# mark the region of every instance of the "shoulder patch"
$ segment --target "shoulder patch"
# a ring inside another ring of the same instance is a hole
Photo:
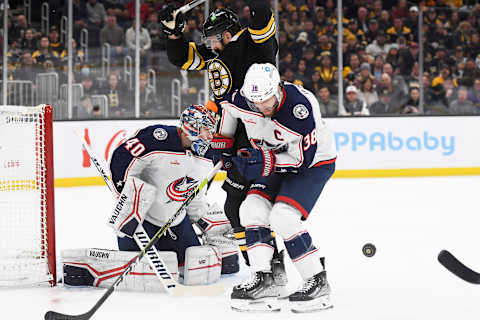
[[[305,119],[309,116],[309,112],[306,106],[302,104],[297,104],[293,109],[293,115],[297,118],[301,120]]]
[[[166,140],[168,136],[168,134],[166,130],[162,128],[158,128],[154,130],[153,134],[154,138],[160,141]]]

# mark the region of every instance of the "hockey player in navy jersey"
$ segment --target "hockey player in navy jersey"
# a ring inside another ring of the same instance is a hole
[[[272,276],[271,261],[274,250],[270,229],[283,238],[289,256],[304,281],[300,289],[289,296],[292,312],[309,312],[332,307],[329,299],[330,289],[326,276],[324,262],[312,240],[302,221],[307,219],[327,182],[335,170],[336,153],[332,133],[321,116],[318,102],[313,94],[302,87],[287,83],[281,83],[279,74],[275,66],[267,64],[253,64],[248,71],[241,89],[234,92],[229,100],[221,103],[223,111],[219,126],[221,135],[230,136],[235,132],[238,119],[244,123],[251,146],[240,150],[229,160],[234,162],[241,173],[252,182],[246,199],[240,207],[240,220],[246,231],[247,249],[253,274],[251,279],[233,288],[231,299],[233,309],[245,311],[275,311],[279,308],[275,301],[275,283]]]
[[[251,15],[248,27],[242,28],[237,15],[229,9],[219,8],[213,11],[205,20],[203,27],[204,43],[195,43],[187,40],[182,34],[186,18],[183,14],[175,12],[175,6],[169,5],[158,14],[163,26],[163,32],[168,36],[167,45],[167,53],[170,62],[185,70],[191,71],[206,70],[208,74],[210,89],[217,104],[242,85],[246,72],[251,64],[265,62],[275,64],[278,45],[275,37],[276,29],[276,21],[268,1],[260,0],[247,0]],[[245,231],[239,221],[239,208],[241,203],[245,198],[250,183],[234,168],[230,168],[222,188],[226,191],[227,195],[224,206],[224,210],[234,229],[236,238],[247,265],[248,261],[245,243]],[[243,124],[239,122],[237,130],[228,144],[217,143],[213,145],[229,145],[233,146],[224,151],[228,153],[231,149],[235,150],[249,145]],[[278,256],[274,262],[281,266],[282,260]]]
[[[215,114],[201,105],[191,105],[185,109],[180,118],[180,127],[157,124],[141,129],[114,150],[110,162],[111,179],[116,189],[117,198],[112,215],[108,220],[108,225],[116,231],[119,251],[111,251],[99,249],[70,250],[63,254],[64,272],[64,283],[68,285],[81,285],[108,286],[127,265],[132,256],[129,252],[133,251],[138,252],[140,248],[132,237],[140,222],[150,238],[164,225],[213,167],[212,162],[205,155],[216,128]],[[206,202],[205,188],[191,202],[187,208],[172,224],[155,245],[173,275],[185,264],[184,277],[186,284],[205,284],[217,281],[221,273],[232,273],[219,260],[227,250],[236,255],[236,246],[231,240],[229,250],[208,243],[201,244],[191,222],[202,221],[207,237],[203,240],[216,239],[225,231],[232,228],[223,212],[215,211],[210,219],[204,219],[211,210]],[[145,258],[121,285],[128,289],[150,291],[162,290],[161,282],[154,276]]]

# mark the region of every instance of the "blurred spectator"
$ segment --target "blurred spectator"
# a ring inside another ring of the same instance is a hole
[[[72,46],[73,56],[72,58],[74,67],[80,67],[85,61],[85,54],[82,50],[77,48],[77,44],[75,40],[76,39],[72,39]],[[60,56],[60,60],[61,59],[64,61],[68,60],[68,48],[66,48],[61,52]]]
[[[358,8],[357,13],[357,17],[358,29],[362,31],[365,36],[368,31],[369,31],[368,12],[367,8],[363,6],[362,6]]]
[[[324,84],[325,83],[328,87],[329,85],[330,91],[335,85],[335,74],[337,71],[337,67],[332,64],[332,60],[331,59],[330,54],[328,51],[324,51],[321,55],[320,66],[318,67],[319,73],[320,76]]]
[[[456,31],[455,36],[456,44],[459,45],[464,46],[466,47],[470,42],[474,31],[471,25],[468,21],[462,21],[459,25]]]
[[[305,72],[307,76],[309,76],[313,73],[317,66],[318,62],[315,56],[315,52],[314,47],[310,46],[305,49],[303,57],[304,61],[305,59],[306,66],[306,70]]]
[[[21,14],[16,17],[16,23],[14,27],[14,31],[15,35],[14,41],[18,43],[21,43],[24,38],[26,31],[29,27],[25,15]]]
[[[183,34],[185,38],[189,41],[192,41],[198,44],[201,43],[202,38],[202,34],[199,30],[197,24],[196,19],[190,17],[187,21]]]
[[[377,88],[378,95],[387,93],[392,97],[391,103],[395,111],[395,112],[405,103],[406,97],[405,93],[399,85],[394,85],[390,74],[385,72],[382,76],[380,85]]]
[[[424,110],[425,114],[430,115],[434,115],[449,114],[448,105],[448,101],[446,97],[446,93],[443,85],[439,84],[440,85],[432,86],[432,90],[430,90],[426,96]]]
[[[150,14],[149,20],[146,24],[146,27],[149,32],[151,38],[152,44],[152,49],[153,51],[160,50],[165,50],[166,48],[166,38],[164,34],[161,30],[161,25],[158,20],[158,13],[154,11],[151,15]]]
[[[398,53],[398,45],[396,44],[392,44],[389,49],[387,55],[385,59],[386,62],[393,66],[398,66],[400,61],[400,57]]]
[[[52,61],[53,63],[57,62],[57,60],[59,56],[58,52],[50,49],[48,37],[44,36],[40,39],[39,45],[39,49],[33,52],[32,57],[33,58],[35,63],[41,66],[48,60]]]
[[[130,99],[131,95],[128,89],[119,82],[119,79],[116,73],[110,73],[107,78],[107,82],[100,93],[107,95],[109,104],[109,115],[116,117],[129,117],[133,116],[133,107]]]
[[[361,81],[360,86],[360,91],[358,94],[358,98],[364,102],[368,108],[372,105],[378,101],[378,95],[375,89],[375,87],[373,81],[371,77],[366,77]]]
[[[407,17],[409,12],[408,9],[407,1],[405,0],[399,0],[397,6],[392,9],[392,17],[393,19],[397,19],[398,18],[403,19]]]
[[[372,115],[385,115],[394,114],[398,113],[399,109],[400,108],[396,105],[392,104],[393,97],[391,93],[387,90],[386,89],[379,91],[379,101],[370,106],[370,111]]]
[[[477,114],[477,109],[473,104],[472,102],[467,99],[468,94],[468,90],[467,88],[462,86],[458,90],[457,100],[452,101],[449,108],[450,114],[459,115],[473,115]]]
[[[21,50],[26,51],[33,52],[38,49],[37,48],[37,44],[38,40],[35,38],[33,29],[27,29],[25,32],[24,37],[20,42],[20,46]]]
[[[375,83],[378,84],[381,82],[381,76],[383,73],[383,71],[384,59],[382,55],[376,55],[375,58],[373,66],[372,74],[375,78]]]
[[[86,5],[86,10],[88,22],[100,28],[103,24],[105,19],[106,13],[105,9],[102,3],[98,2],[96,1],[98,0],[88,0],[87,4]]]
[[[141,68],[148,68],[149,57],[151,46],[151,39],[149,33],[147,29],[140,26],[140,40],[139,44],[140,52],[140,64]],[[136,39],[135,20],[132,21],[132,26],[126,31],[125,38],[126,43],[131,55],[135,56]]]
[[[441,23],[441,21],[437,19],[437,15],[436,11],[434,7],[429,7],[426,14],[424,14],[424,23],[428,26],[433,26],[437,24],[437,23]]]
[[[126,7],[126,0],[101,0],[104,5],[106,12],[107,15],[112,15],[116,16],[117,22],[121,27],[125,29],[129,26],[130,22],[130,16],[129,12]]]
[[[480,78],[480,71],[478,67],[473,58],[468,58],[464,68],[462,78],[460,79],[458,84],[461,85],[468,87],[472,87],[474,82],[474,79],[479,78]]]
[[[86,65],[82,67],[81,72],[79,78],[83,87],[84,96],[85,95],[92,96],[90,95],[98,94],[100,89],[96,81],[92,75],[90,73],[88,66],[87,67]]]
[[[399,66],[398,64],[399,70],[401,75],[410,75],[412,71],[412,67],[414,66],[415,62],[418,62],[419,56],[419,47],[417,42],[411,42],[408,48],[409,49],[400,50],[399,55]]]
[[[418,87],[411,87],[409,91],[409,98],[403,107],[401,111],[402,114],[418,114],[420,111],[419,103],[420,101],[420,92]]]
[[[39,71],[37,66],[36,66],[32,57],[31,53],[27,51],[23,55],[21,63],[16,69],[13,74],[13,80],[23,80],[35,82],[37,72]]]
[[[372,56],[382,55],[383,58],[385,58],[387,54],[390,47],[390,45],[386,43],[386,37],[383,31],[378,31],[376,36],[376,40],[369,44],[366,49],[367,53],[368,54]]]
[[[116,17],[112,15],[108,15],[106,20],[106,24],[104,28],[100,32],[100,43],[102,46],[107,42],[111,47],[111,52],[112,58],[119,62],[121,58],[123,58],[124,53],[125,37],[125,33],[122,28],[118,25],[116,21]]]
[[[347,30],[351,35],[355,36],[355,39],[359,42],[366,41],[366,39],[365,32],[362,30],[358,28],[358,24],[356,20],[357,19],[351,19],[348,24],[347,29]]]
[[[160,108],[158,108],[156,99],[155,94],[147,85],[147,74],[143,73],[139,75],[140,85],[140,101],[141,113],[147,116],[159,115]]]
[[[301,30],[303,30],[303,23],[299,21],[299,16],[297,11],[292,11],[294,12],[290,13],[289,18],[285,22],[283,26],[284,31],[287,33],[290,39],[294,39],[298,38],[297,33]],[[306,37],[305,41],[307,40],[308,36],[307,34]]]
[[[472,37],[470,43],[468,43],[466,52],[468,53],[469,57],[477,57],[480,53],[480,35],[478,32],[474,32],[472,35]]]
[[[306,32],[307,36],[307,42],[312,45],[315,46],[316,46],[318,41],[318,37],[314,29],[314,25],[312,20],[310,19],[306,19],[308,20],[304,21],[302,32]]]
[[[442,84],[445,91],[445,96],[449,105],[457,96],[457,86],[456,82],[453,78],[449,77],[447,77],[443,82]]]
[[[150,8],[147,3],[146,4],[144,0],[139,0],[140,4],[140,19],[141,23],[144,23],[148,18],[150,14]],[[130,0],[126,5],[126,7],[129,13],[131,21],[135,19],[135,6],[136,0]]]
[[[303,86],[306,82],[308,78],[306,72],[306,63],[304,59],[300,59],[298,62],[297,67],[297,69],[294,75],[294,79],[293,83]]]
[[[408,88],[404,79],[401,75],[395,74],[394,73],[392,65],[389,63],[384,63],[383,68],[383,72],[389,75],[391,79],[392,86],[396,88],[396,89],[404,94],[407,94],[408,90]]]
[[[320,74],[318,71],[314,71],[307,79],[305,83],[304,87],[314,93],[318,91],[323,84],[323,83],[321,80]]]
[[[418,37],[418,33],[419,17],[418,19],[419,14],[419,10],[417,6],[411,6],[409,10],[408,16],[404,19],[404,25],[410,29],[412,34],[413,40],[417,41]]]
[[[382,11],[379,18],[377,18],[379,23],[379,29],[382,30],[388,30],[392,26],[390,13],[386,10],[382,10]]]
[[[91,97],[88,95],[83,95],[80,99],[80,104],[76,106],[74,106],[74,118],[79,119],[88,119],[92,118],[93,105],[92,102]]]
[[[432,83],[432,87],[435,87],[436,85],[443,84],[443,81],[450,76],[450,70],[448,66],[447,65],[443,65],[441,66],[440,67],[440,72],[438,76],[433,79]]]
[[[367,78],[373,78],[373,77],[370,72],[371,67],[370,66],[368,63],[365,62],[361,64],[360,71],[357,77],[358,83],[358,88],[360,83],[361,82]]]
[[[348,65],[344,67],[343,74],[344,78],[346,78],[348,74],[353,73],[354,75],[354,79],[360,72],[360,66],[361,66],[359,57],[358,56],[356,53],[352,53],[349,57],[349,61]]]
[[[468,95],[468,100],[478,107],[480,106],[480,78],[476,78],[474,81],[473,86]]]
[[[379,25],[377,20],[375,19],[371,19],[369,20],[368,29],[366,33],[366,39],[367,43],[371,43],[376,40],[377,36],[377,34],[379,31]]]
[[[50,29],[49,36],[48,34],[49,42],[49,46],[52,51],[55,51],[60,54],[64,49],[65,49],[63,44],[60,42],[59,35],[58,31],[56,26],[52,26]]]
[[[305,47],[309,45],[308,36],[309,35],[305,32],[300,32],[296,39],[295,43],[292,44],[291,49],[290,49],[294,57],[298,57],[298,58],[303,56],[303,51]]]
[[[328,117],[337,116],[339,111],[338,105],[336,100],[332,99],[330,96],[330,90],[328,86],[324,85],[322,85],[317,92],[317,95],[321,113],[323,117],[324,116]]]
[[[407,27],[403,25],[403,22],[401,18],[395,18],[394,21],[394,25],[386,31],[386,32],[389,37],[391,42],[396,42],[398,37],[402,36],[409,40],[413,40],[411,33],[411,30]]]
[[[345,116],[353,115],[356,116],[367,116],[370,114],[368,109],[366,103],[357,97],[358,93],[358,89],[354,86],[347,86],[346,93],[343,105],[344,110],[340,111],[338,115]]]

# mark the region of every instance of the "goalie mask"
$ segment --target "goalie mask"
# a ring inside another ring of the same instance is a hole
[[[252,64],[246,74],[243,85],[240,91],[241,94],[246,98],[248,106],[255,112],[260,112],[259,108],[254,104],[264,102],[274,96],[276,97],[276,102],[273,107],[273,110],[277,108],[282,97],[282,94],[279,88],[281,82],[279,73],[276,67],[269,63],[264,63],[260,64]]]
[[[180,119],[180,123],[182,131],[188,138],[192,143],[191,149],[198,155],[203,156],[208,148],[210,141],[204,141],[200,136],[200,128],[205,127],[213,135],[216,129],[216,121],[215,114],[202,105],[189,105],[182,113]]]
[[[223,37],[223,33],[226,31],[230,32],[232,36],[239,32],[241,28],[238,16],[234,13],[227,9],[221,8],[217,9],[210,14],[206,20],[203,26],[203,40],[207,48],[212,49],[212,40],[215,40],[221,42]]]

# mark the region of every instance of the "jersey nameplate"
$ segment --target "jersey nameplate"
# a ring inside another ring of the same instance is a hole
[[[230,71],[225,64],[221,60],[217,59],[213,59],[208,62],[207,70],[209,83],[209,84],[212,91],[215,97],[219,99],[229,92],[232,86],[232,77]]]

